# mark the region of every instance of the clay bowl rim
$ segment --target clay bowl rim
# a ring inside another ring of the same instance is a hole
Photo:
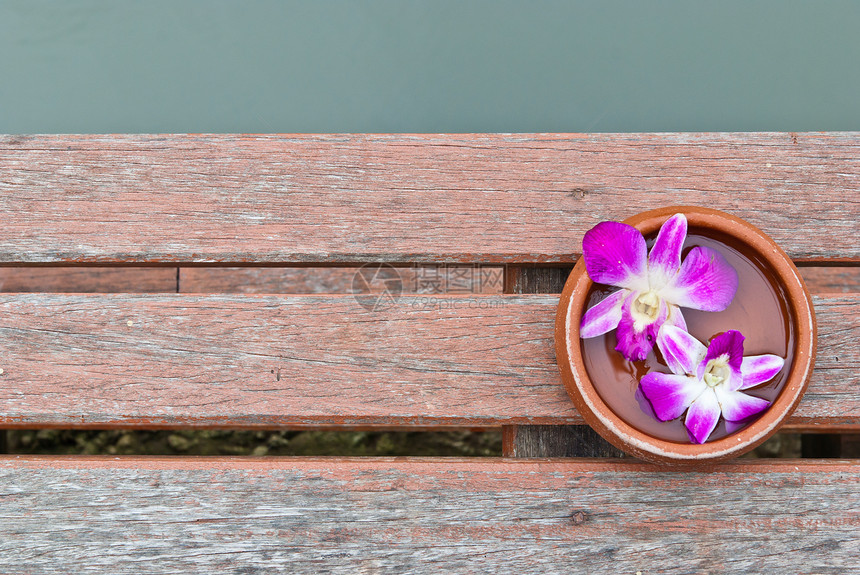
[[[563,382],[571,399],[588,424],[613,445],[635,456],[660,463],[691,465],[713,462],[737,456],[752,449],[774,434],[795,409],[808,385],[814,362],[817,339],[817,327],[811,297],[796,267],[784,251],[762,231],[738,217],[714,209],[691,206],[672,206],[640,213],[623,221],[646,235],[655,233],[666,219],[677,213],[684,213],[691,229],[710,230],[730,236],[749,247],[769,265],[786,291],[790,320],[795,328],[795,346],[794,361],[783,389],[765,413],[757,421],[740,431],[704,444],[683,444],[653,437],[633,427],[618,417],[602,400],[591,382],[582,359],[579,330],[586,296],[593,283],[587,275],[583,258],[579,258],[562,291],[556,319],[556,351]]]

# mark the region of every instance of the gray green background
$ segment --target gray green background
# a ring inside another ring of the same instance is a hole
[[[103,0],[0,0],[0,132],[403,132],[860,130],[860,1],[691,1],[323,0],[247,1],[199,0],[115,1]]]

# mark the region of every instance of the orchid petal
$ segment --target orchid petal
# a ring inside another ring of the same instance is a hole
[[[683,375],[667,374],[656,372],[650,372],[643,377],[640,382],[640,389],[652,406],[657,417],[662,421],[666,421],[680,417],[690,404],[706,390],[707,386],[702,382],[694,378]]]
[[[766,355],[752,356],[744,357],[741,365],[742,385],[737,389],[744,390],[759,385],[768,381],[777,375],[784,366],[785,360],[777,355],[767,354]]]
[[[704,345],[686,331],[674,326],[665,324],[660,328],[657,338],[657,344],[667,364],[673,373],[681,375],[688,374],[696,374],[698,366],[706,355],[707,349]]]
[[[743,393],[739,391],[731,391],[717,386],[714,391],[719,402],[723,417],[729,421],[742,421],[759,413],[770,405],[769,401]]]
[[[616,328],[622,316],[622,306],[625,296],[629,295],[629,290],[622,289],[613,293],[588,310],[583,316],[580,328],[580,336],[583,338],[589,338],[598,336],[608,332]]]
[[[705,311],[723,311],[729,306],[737,290],[738,284],[737,273],[721,254],[707,247],[695,247],[686,255],[677,275],[660,291],[660,295],[672,303],[684,307]]]
[[[676,214],[667,220],[661,227],[648,257],[648,276],[651,289],[659,290],[668,284],[671,279],[675,277],[681,265],[681,254],[687,232],[687,220],[683,214]]]
[[[643,392],[641,384],[636,387],[634,398],[639,406],[640,410],[644,413],[655,419],[659,419],[652,405]]]
[[[588,275],[592,281],[640,291],[647,290],[647,246],[641,233],[631,226],[623,223],[607,221],[599,223],[585,234],[583,240],[583,255]]]
[[[668,311],[666,321],[664,325],[669,325],[674,326],[684,331],[688,331],[687,325],[684,317],[679,307],[672,304],[668,304],[663,300],[663,305],[667,305]]]
[[[685,426],[696,443],[702,444],[706,441],[717,425],[721,412],[720,406],[715,393],[710,390],[706,390],[697,398],[693,401],[688,410],[685,420]]]
[[[738,330],[729,330],[713,338],[709,343],[704,360],[706,362],[723,356],[727,356],[727,363],[730,368],[740,374],[741,367],[743,359],[743,343],[745,338]]]
[[[644,360],[655,344],[659,329],[666,319],[667,307],[662,307],[657,318],[652,323],[644,323],[634,320],[631,311],[632,303],[638,295],[637,292],[633,292],[624,302],[622,306],[622,316],[616,332],[617,343],[615,350],[621,352],[626,359],[633,361]]]
[[[732,434],[746,426],[746,422],[740,422],[725,420],[725,427],[727,434]]]

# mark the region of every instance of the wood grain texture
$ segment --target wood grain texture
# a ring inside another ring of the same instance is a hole
[[[177,291],[177,268],[77,267],[0,267],[0,292],[59,292],[82,293],[168,293]]]
[[[856,133],[708,134],[328,135],[173,135],[9,136],[0,138],[0,208],[5,218],[0,241],[0,263],[252,263],[447,262],[574,262],[584,232],[600,220],[618,220],[658,206],[681,204],[703,205],[728,211],[765,230],[796,260],[859,261],[860,243],[855,224],[860,218],[860,136]]]
[[[595,431],[587,425],[568,426],[544,426],[523,425],[519,426],[511,426],[510,437],[505,437],[503,443],[504,455],[510,457],[577,457],[594,458],[612,457],[617,458],[626,456],[623,452],[606,441]]]
[[[500,266],[463,266],[455,265],[391,267],[369,264],[365,268],[349,267],[200,267],[180,268],[179,292],[184,293],[252,293],[257,294],[378,293],[386,288],[384,282],[366,282],[377,268],[388,271],[387,278],[397,278],[401,293],[415,294],[464,293],[502,293],[504,285],[504,269]]]
[[[353,293],[355,275],[361,268],[353,267],[196,267],[184,268],[146,267],[90,267],[68,266],[51,267],[18,266],[0,268],[0,292],[123,293],[175,293],[178,284],[182,293],[316,294],[321,293],[345,294]],[[510,266],[507,278],[509,285],[505,288],[504,269],[499,266],[444,266],[412,266],[396,268],[404,293],[434,294],[439,293],[501,293],[506,288],[508,293],[559,293],[571,267]],[[860,293],[860,267],[813,266],[798,268],[811,293]],[[522,269],[530,270],[528,274],[520,273]]]
[[[534,266],[508,266],[507,271],[505,293],[561,293],[565,282],[572,268],[566,267],[532,265]],[[832,266],[817,265],[813,266],[803,266],[798,269],[809,291],[814,294],[837,293],[860,293],[860,267],[848,266]]]
[[[845,574],[856,568],[860,545],[858,462],[823,462],[735,463],[703,473],[665,472],[642,464],[615,462],[461,459],[380,459],[66,458],[0,458],[0,484],[4,521],[0,523],[0,571],[14,573],[440,573],[542,574],[547,573],[750,573]]]
[[[279,294],[352,293],[354,277],[359,268],[352,267],[192,267],[184,267],[180,269],[179,293],[226,293]]]
[[[506,278],[505,293],[520,294],[560,294],[572,270],[571,266],[557,267],[535,266],[507,266],[506,271]]]
[[[0,296],[0,346],[4,351],[0,366],[0,424],[7,427],[212,426],[228,427],[329,426],[462,426],[489,427],[518,424],[582,424],[562,386],[554,356],[553,333],[557,297],[540,295],[404,296],[394,306],[374,313],[363,308],[350,296],[6,294]],[[809,390],[788,425],[808,429],[860,429],[860,295],[817,296],[814,300],[820,328],[818,359]]]
[[[798,269],[810,293],[860,293],[860,267],[805,266]]]

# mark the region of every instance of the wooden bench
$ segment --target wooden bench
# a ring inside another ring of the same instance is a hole
[[[0,456],[0,571],[12,573],[306,573],[594,573],[848,573],[860,566],[860,461],[853,459],[738,460],[704,473],[668,471],[629,459],[596,457],[613,451],[586,430],[561,385],[552,347],[557,294],[580,249],[582,234],[598,221],[620,219],[660,205],[703,205],[732,212],[766,231],[798,262],[812,289],[820,328],[818,359],[810,387],[787,430],[855,434],[860,428],[860,294],[856,264],[860,261],[860,134],[790,134],[174,136],[48,136],[0,138],[0,264],[51,283],[51,266],[109,266],[83,283],[124,277],[130,291],[175,293],[84,293],[68,276],[48,293],[0,293],[0,424],[6,428],[503,429],[506,450],[501,458],[172,457]],[[358,304],[341,272],[331,294],[284,294],[274,280],[263,294],[228,293],[286,267],[325,266],[318,272],[366,263],[504,266],[504,293],[403,294],[374,312]]]

